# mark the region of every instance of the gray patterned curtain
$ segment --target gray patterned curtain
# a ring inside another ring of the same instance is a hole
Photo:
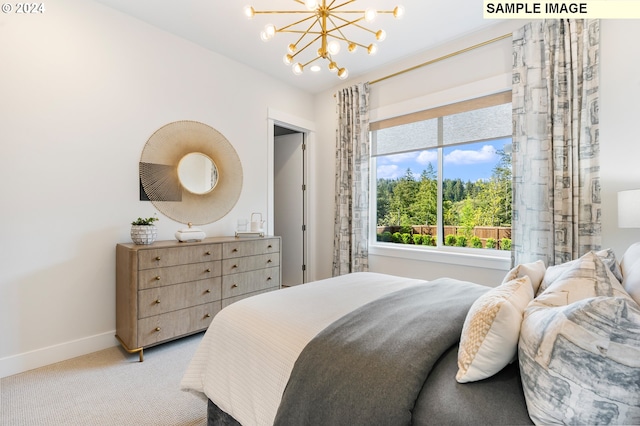
[[[513,143],[513,242],[512,247],[514,265],[541,259],[548,265],[558,264],[577,258],[589,251],[601,248],[601,205],[599,175],[599,127],[598,108],[599,86],[599,20],[542,20],[533,22],[513,33],[513,96],[512,100],[514,124]]]
[[[370,149],[369,126],[369,83],[362,83],[342,90],[336,94],[338,113],[338,121],[336,147],[336,169],[335,194],[333,272],[333,276],[368,270],[368,238],[369,226],[368,222],[369,194],[369,155]]]

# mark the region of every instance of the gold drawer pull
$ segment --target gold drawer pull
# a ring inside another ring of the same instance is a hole
[[[270,259],[268,259],[267,263],[272,263],[272,260]]]
[[[235,263],[232,267],[232,269],[238,268],[238,265],[236,264]]]
[[[232,288],[236,288],[239,286],[236,284],[234,284],[230,287]]]
[[[155,279],[156,280],[158,281],[162,279],[161,278],[160,276],[156,276]]]
[[[158,332],[162,329],[160,327],[156,327],[155,330],[157,332]]]
[[[205,318],[210,318],[211,316],[208,312],[205,316]]]
[[[268,281],[272,280],[272,278],[270,277],[268,277],[267,280]]]
[[[208,251],[204,254],[207,255],[211,255],[211,253],[212,252]]]
[[[155,302],[155,304],[160,304],[160,299],[156,299]]]
[[[270,243],[267,248],[270,249],[272,248],[272,246]]]
[[[159,257],[158,255],[155,259],[156,261],[160,261],[161,259],[160,255]]]
[[[211,293],[211,290],[210,289],[206,289],[205,292],[206,293]]]
[[[211,270],[212,269],[208,268],[204,271],[207,272],[211,272]]]
[[[239,249],[236,248],[232,249],[233,254],[234,253],[239,251],[237,250]]]

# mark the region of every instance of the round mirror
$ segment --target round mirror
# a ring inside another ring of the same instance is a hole
[[[218,170],[213,160],[208,156],[199,152],[194,152],[186,155],[181,159],[178,165],[178,175],[181,185],[190,192],[196,194],[206,194],[214,189],[218,181]]]

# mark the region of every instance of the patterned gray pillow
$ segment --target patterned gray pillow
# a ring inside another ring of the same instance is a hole
[[[640,309],[624,290],[600,256],[590,252],[570,264],[525,310],[518,347],[518,354],[524,391],[530,416],[537,424],[640,424]]]
[[[566,306],[554,307],[536,306],[526,312],[522,327],[518,353],[523,386],[529,414],[535,424],[611,424],[634,425],[640,424],[640,309],[631,299],[624,297],[596,297],[578,301]]]

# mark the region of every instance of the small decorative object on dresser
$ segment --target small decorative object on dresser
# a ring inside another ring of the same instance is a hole
[[[160,219],[154,216],[155,217],[144,218],[140,218],[140,217],[131,223],[131,231],[130,233],[132,241],[136,244],[143,245],[148,245],[153,243],[157,238],[157,229],[154,222]]]
[[[206,236],[205,232],[198,228],[192,227],[192,223],[190,221],[188,224],[188,228],[186,228],[176,231],[175,236],[178,241],[183,242],[198,241],[202,241]]]
[[[269,237],[238,240],[233,237],[212,237],[198,242],[158,241],[152,245],[116,244],[116,337],[129,353],[139,353],[139,359],[143,362],[143,348],[162,343],[205,330],[213,318],[221,309],[234,302],[252,295],[279,289],[281,285],[280,260],[280,237]]]

